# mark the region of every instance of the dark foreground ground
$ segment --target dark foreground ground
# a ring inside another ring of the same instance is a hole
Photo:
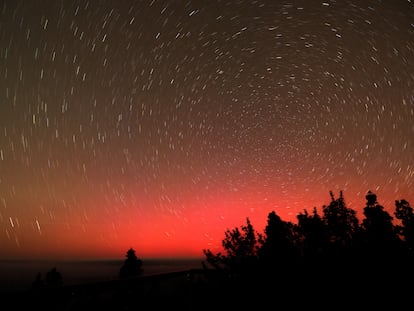
[[[410,285],[378,277],[367,283],[365,278],[356,277],[340,279],[334,276],[308,276],[299,278],[274,275],[270,278],[246,278],[242,280],[229,280],[217,273],[200,269],[182,271],[130,279],[82,284],[52,289],[30,290],[1,293],[2,305],[14,310],[136,310],[247,310],[306,310],[310,309],[329,310],[373,310],[378,308],[392,310],[412,310],[414,305],[414,292],[409,289]]]
[[[204,310],[211,309],[213,302],[219,303],[223,300],[219,295],[224,292],[221,286],[222,282],[216,282],[206,275],[206,271],[201,269],[192,269],[183,271],[167,273],[156,275],[138,277],[129,279],[88,283],[54,288],[33,289],[18,291],[3,292],[0,297],[2,304],[11,307],[15,310],[121,310],[162,310],[166,308],[170,310]]]

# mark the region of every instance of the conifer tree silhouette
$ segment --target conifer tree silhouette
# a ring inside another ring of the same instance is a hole
[[[268,272],[266,273],[275,272],[280,273],[283,271],[287,271],[299,262],[299,253],[294,241],[295,235],[294,227],[293,223],[284,221],[273,211],[268,214],[267,224],[264,231],[264,235],[261,235],[261,244],[258,251],[260,262]]]
[[[404,199],[400,200],[396,200],[395,203],[396,209],[394,214],[396,218],[402,223],[396,226],[398,233],[401,237],[407,249],[410,253],[414,252],[414,213],[413,209],[410,205],[409,202]]]
[[[376,194],[370,191],[369,190],[366,196],[367,202],[364,208],[364,215],[365,217],[362,221],[362,227],[365,245],[372,255],[377,256],[381,254],[386,254],[395,249],[398,245],[399,239],[397,234],[397,230],[393,223],[393,218],[384,208],[384,207],[378,204]]]
[[[143,267],[143,261],[139,258],[137,257],[136,252],[133,248],[130,248],[126,253],[126,258],[123,264],[120,269],[119,276],[120,274],[120,278],[124,278],[140,276],[143,272],[142,265]]]

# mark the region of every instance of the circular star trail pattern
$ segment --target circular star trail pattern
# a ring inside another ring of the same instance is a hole
[[[263,229],[269,212],[273,210],[285,220],[295,221],[297,213],[329,203],[331,189],[337,197],[342,189],[347,206],[355,209],[360,220],[367,190],[377,193],[379,203],[392,213],[395,200],[405,199],[414,204],[414,10],[412,1],[217,1],[6,1],[0,6],[0,227],[1,257],[6,258],[33,257],[122,257],[126,249],[134,246],[139,256],[201,256],[204,248],[219,247],[226,229],[244,224],[247,216],[258,231]]]

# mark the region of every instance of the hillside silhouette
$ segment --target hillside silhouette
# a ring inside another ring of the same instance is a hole
[[[366,195],[366,200],[362,219],[358,219],[355,211],[347,207],[342,190],[337,197],[330,191],[331,202],[319,209],[305,210],[297,215],[297,223],[285,221],[274,211],[269,212],[266,226],[262,233],[255,229],[249,218],[239,227],[225,230],[222,242],[222,251],[216,253],[208,249],[202,249],[205,257],[200,263],[200,268],[151,276],[142,275],[146,262],[140,259],[133,248],[127,249],[125,261],[120,268],[119,280],[64,287],[63,276],[54,268],[48,272],[45,280],[38,274],[31,290],[12,294],[2,300],[11,299],[15,307],[49,310],[131,310],[164,308],[184,310],[254,310],[258,309],[281,310],[291,308],[298,310],[313,308],[328,310],[360,309],[365,310],[388,307],[395,309],[412,305],[414,242],[414,212],[407,200],[396,200],[393,214],[388,213],[378,202],[376,194],[370,191]]]

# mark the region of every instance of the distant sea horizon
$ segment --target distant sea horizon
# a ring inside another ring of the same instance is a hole
[[[30,289],[39,272],[43,280],[45,279],[46,273],[54,268],[61,273],[63,280],[63,285],[72,285],[119,279],[119,270],[125,259],[109,259],[76,259],[62,260],[40,259],[17,259],[19,260],[6,259],[0,260],[0,292],[26,290]],[[193,269],[202,268],[202,263],[205,258],[188,257],[190,258],[160,257],[158,258],[140,258],[143,262],[143,275],[151,275]]]

